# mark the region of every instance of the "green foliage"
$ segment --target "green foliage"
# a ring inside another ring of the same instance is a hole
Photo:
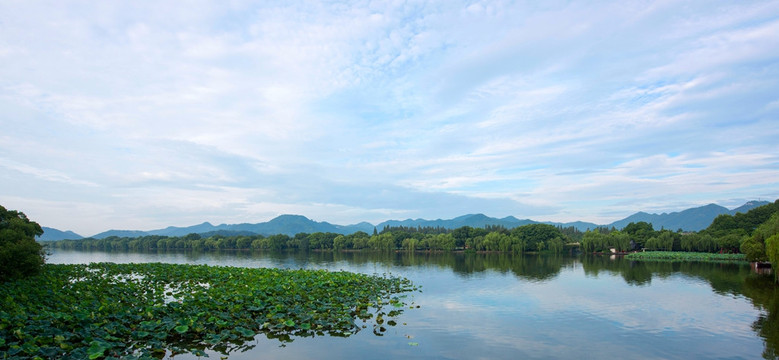
[[[0,282],[25,276],[37,274],[44,262],[44,254],[42,246],[35,241],[35,237],[41,235],[43,231],[39,224],[28,219],[24,213],[0,207]]]
[[[765,222],[773,215],[779,211],[779,200],[774,201],[776,202],[752,209],[745,213],[738,213],[734,215],[723,214],[716,217],[712,223],[705,231],[715,236],[719,236],[736,231],[746,235],[751,235],[756,228],[761,224]]]
[[[556,238],[564,239],[564,236],[558,227],[546,224],[531,224],[518,227],[511,231],[511,236],[516,237],[519,241],[523,241],[526,245],[526,249],[530,251],[543,251],[547,246],[548,242]]]
[[[625,252],[632,249],[631,236],[627,233],[623,231],[612,231],[609,233],[604,233],[598,230],[585,232],[582,238],[581,245],[583,251],[588,253],[599,252],[609,252],[612,248],[619,252]]]
[[[766,256],[771,263],[773,268],[775,269],[774,274],[777,275],[777,270],[779,270],[779,234],[776,234],[766,239],[765,244]]]
[[[715,240],[711,235],[707,234],[691,233],[686,234],[681,234],[680,243],[681,251],[700,252],[716,252],[719,248]]]
[[[757,242],[764,241],[765,257],[771,262],[774,269],[779,269],[779,213],[775,213],[771,218],[760,226],[755,232],[753,239]],[[778,275],[777,270],[773,274]]]
[[[630,260],[653,260],[676,261],[744,261],[746,257],[742,254],[727,254],[709,253],[687,252],[657,251],[648,251],[644,252],[638,252],[629,254],[625,257]]]
[[[779,234],[779,212],[773,214],[770,218],[759,226],[756,230],[753,235],[756,241],[764,242],[768,238],[776,234]]]
[[[357,250],[392,251],[400,249],[411,251],[418,250],[449,251],[466,248],[482,251],[496,251],[516,253],[547,250],[557,253],[562,252],[563,245],[572,241],[565,233],[571,233],[571,229],[561,228],[545,224],[532,224],[513,229],[511,232],[499,226],[492,226],[488,229],[465,226],[451,231],[444,231],[440,228],[419,228],[387,227],[380,233],[371,236],[364,232],[358,232],[348,235],[318,232],[310,234],[300,233],[292,237],[282,234],[265,237],[261,235],[247,236],[229,236],[215,235],[204,239],[195,233],[182,237],[148,236],[133,238],[121,238],[114,236],[101,239],[90,238],[75,240],[65,240],[54,242],[53,246],[58,248],[80,250],[144,250],[171,249],[212,250],[232,249],[284,251],[285,250]]]
[[[642,221],[635,223],[632,222],[625,227],[622,231],[628,234],[630,238],[634,240],[638,247],[644,247],[649,238],[655,235],[655,232],[651,223]]]
[[[740,252],[745,255],[746,259],[751,262],[760,262],[765,261],[768,259],[766,255],[765,245],[763,243],[756,240],[755,237],[745,237],[742,242],[740,246]]]
[[[349,336],[363,328],[356,321],[376,318],[374,333],[385,332],[384,317],[395,317],[401,313],[405,302],[395,294],[416,290],[408,279],[319,270],[258,269],[165,264],[117,264],[104,263],[85,265],[45,265],[40,275],[0,284],[0,354],[12,358],[160,358],[167,353],[191,353],[202,357],[205,348],[226,354],[253,346],[245,343],[260,334],[286,342],[293,336],[311,336],[320,335]]]

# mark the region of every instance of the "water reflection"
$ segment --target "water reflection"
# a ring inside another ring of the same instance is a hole
[[[756,334],[763,342],[763,358],[779,359],[779,293],[772,277],[752,273],[747,265],[724,263],[639,262],[603,256],[553,256],[458,253],[298,252],[258,253],[249,251],[120,253],[56,251],[50,262],[163,262],[257,267],[341,269],[367,273],[395,272],[426,281],[425,300],[429,301],[418,314],[429,314],[415,319],[415,327],[426,331],[415,334],[422,345],[411,352],[406,349],[395,355],[407,357],[439,357],[467,339],[498,357],[508,358],[518,347],[509,345],[524,342],[523,354],[527,357],[574,357],[575,351],[551,356],[542,349],[573,350],[610,348],[614,351],[637,350],[626,358],[678,358],[693,341],[699,358],[725,356],[717,353],[747,343],[742,332]],[[721,304],[732,304],[727,298],[737,299],[745,306],[752,305],[760,314],[735,313],[729,308],[716,308]],[[732,345],[711,344],[730,332],[729,323],[740,329]],[[619,336],[619,343],[592,339],[587,336]],[[705,304],[691,304],[686,298],[703,299]],[[669,312],[677,318],[666,318],[657,311]],[[703,298],[707,291],[716,294],[716,299]],[[500,345],[496,343],[507,330],[509,334]],[[408,341],[401,332],[399,343],[404,346]],[[279,357],[301,355],[290,350]],[[691,328],[697,338],[681,332]],[[454,352],[451,357],[462,358],[464,352]],[[653,302],[666,302],[661,306],[650,307]],[[480,351],[469,355],[484,356]],[[436,342],[449,345],[432,346]]]

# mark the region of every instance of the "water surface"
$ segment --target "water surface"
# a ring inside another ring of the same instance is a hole
[[[329,337],[298,338],[284,344],[260,335],[251,344],[254,349],[241,353],[230,353],[229,359],[371,358],[380,359],[404,358],[429,359],[596,359],[617,357],[627,359],[738,359],[775,358],[779,335],[779,293],[769,277],[752,274],[747,265],[699,263],[651,263],[627,261],[621,258],[449,253],[427,254],[355,252],[351,253],[315,252],[274,253],[266,252],[91,252],[56,250],[47,258],[49,263],[130,262],[156,262],[236,266],[343,270],[372,274],[390,273],[407,277],[423,288],[408,299],[421,308],[406,310],[383,336],[375,336],[370,327],[347,338]],[[212,353],[209,357],[219,359],[222,354]],[[192,358],[177,355],[175,359]]]

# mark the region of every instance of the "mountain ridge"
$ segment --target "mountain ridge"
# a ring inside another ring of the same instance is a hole
[[[298,233],[328,232],[344,234],[349,234],[359,231],[372,233],[374,228],[381,230],[388,226],[421,227],[439,227],[454,229],[464,226],[483,227],[490,225],[512,228],[530,224],[540,223],[566,227],[574,227],[581,231],[602,227],[622,229],[631,222],[645,221],[652,224],[655,229],[681,229],[685,231],[699,231],[708,227],[716,216],[747,211],[771,202],[753,200],[731,210],[716,204],[710,204],[671,213],[653,214],[640,211],[620,220],[604,225],[579,221],[562,223],[537,221],[529,219],[519,219],[513,216],[494,218],[480,213],[463,215],[447,220],[442,219],[430,220],[422,219],[388,220],[375,225],[365,222],[349,225],[338,225],[327,222],[317,222],[302,215],[284,214],[265,222],[253,224],[249,223],[213,225],[209,221],[187,227],[171,226],[161,229],[147,231],[133,230],[110,230],[96,234],[90,237],[100,239],[112,236],[125,237],[137,237],[150,235],[169,236],[184,236],[191,233],[206,234],[239,235],[254,234],[269,235],[282,234],[293,236]],[[44,227],[44,234],[37,240],[48,241],[83,238],[84,237],[71,231],[64,232],[53,228]]]

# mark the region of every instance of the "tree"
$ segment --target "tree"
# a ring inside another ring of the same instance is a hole
[[[779,264],[779,213],[774,213],[770,218],[759,226],[752,237],[743,241],[741,250],[747,254],[747,259],[751,261],[762,261],[769,260],[775,269]],[[750,253],[745,252],[744,249],[753,251]]]
[[[471,238],[471,232],[472,228],[468,226],[464,226],[454,230],[452,233],[453,238],[455,239],[455,243],[456,247],[464,247],[467,239]]]
[[[773,268],[775,269],[779,268],[779,234],[775,234],[765,240],[766,253],[767,257],[771,263]],[[774,271],[775,278],[779,278],[779,273]]]
[[[616,231],[609,234],[609,242],[612,247],[616,248],[617,251],[621,252],[625,252],[631,250],[631,240],[630,236],[625,232]]]
[[[657,238],[657,245],[659,249],[666,251],[673,251],[674,239],[675,241],[673,234],[669,231],[662,231]]]
[[[515,228],[511,231],[511,235],[525,241],[527,245],[527,249],[531,251],[541,251],[545,249],[545,244],[549,242],[549,241],[558,237],[563,238],[564,236],[558,228],[552,225],[544,224],[530,224]]]
[[[651,223],[640,221],[641,222],[634,223],[632,222],[626,226],[623,230],[623,232],[627,233],[634,241],[636,245],[640,248],[644,247],[648,239],[652,237],[656,234]]]
[[[37,274],[45,261],[43,247],[35,241],[35,237],[43,234],[42,228],[35,222],[29,220],[24,213],[12,210],[8,210],[0,205],[0,281],[6,281],[15,278]]]

